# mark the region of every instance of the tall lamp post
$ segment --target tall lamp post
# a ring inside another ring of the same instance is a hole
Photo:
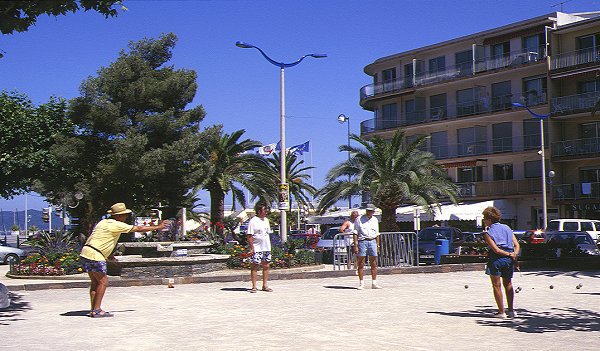
[[[303,60],[307,57],[320,58],[324,58],[328,56],[325,54],[306,54],[296,61],[291,63],[278,62],[272,59],[261,49],[254,45],[240,41],[237,41],[235,45],[241,48],[252,48],[257,49],[268,62],[280,68],[280,156],[280,174],[279,197],[279,208],[281,216],[280,227],[281,238],[282,242],[287,242],[287,217],[285,212],[289,210],[289,189],[286,177],[286,157],[287,152],[285,144],[285,90],[284,69],[298,65]]]
[[[547,205],[546,182],[545,152],[544,139],[544,130],[543,123],[544,119],[548,119],[551,114],[542,115],[534,113],[530,108],[523,104],[515,102],[511,104],[516,107],[524,108],[535,118],[539,119],[540,125],[540,140],[541,138],[540,146],[541,144],[540,151],[537,152],[541,157],[542,179],[542,191],[543,225],[543,229],[546,230],[548,222],[547,215],[548,217]]]
[[[344,114],[340,114],[337,118],[338,122],[341,123],[347,123],[347,145],[349,149],[350,146],[350,118]],[[352,207],[351,201],[353,196],[349,196],[348,202],[349,208],[350,211]],[[348,150],[348,161],[350,161],[350,151]],[[349,174],[348,176],[348,180],[350,183],[351,179],[351,177]]]

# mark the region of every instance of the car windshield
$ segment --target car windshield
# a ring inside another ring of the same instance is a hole
[[[333,240],[334,236],[337,234],[339,234],[339,228],[335,227],[337,228],[331,228],[326,231],[322,238],[326,240]]]
[[[419,234],[419,240],[422,241],[433,241],[437,239],[450,239],[451,235],[451,229],[447,228],[424,228]]]
[[[593,245],[594,243],[592,239],[589,235],[581,234],[576,234],[572,235],[554,235],[551,239],[551,241],[561,244],[567,244],[571,243],[578,244],[591,244]]]

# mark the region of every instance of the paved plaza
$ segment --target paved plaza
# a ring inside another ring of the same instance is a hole
[[[87,289],[79,288],[10,292],[14,304],[7,310],[0,310],[1,350],[159,350],[167,348],[178,350],[354,350],[363,349],[386,350],[481,350],[502,348],[536,350],[597,350],[600,346],[600,274],[593,272],[525,272],[522,277],[516,274],[515,285],[523,288],[516,296],[516,306],[519,317],[513,320],[490,319],[495,310],[489,279],[480,271],[460,272],[381,275],[378,280],[385,288],[381,290],[356,290],[357,278],[352,276],[312,279],[275,280],[270,283],[275,292],[248,293],[249,282],[181,284],[171,288],[162,285],[122,287],[110,287],[102,306],[116,315],[112,318],[94,319],[87,317]]]

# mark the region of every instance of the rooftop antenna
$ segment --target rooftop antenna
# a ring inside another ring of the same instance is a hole
[[[560,12],[563,12],[563,4],[573,1],[571,0],[567,0],[560,2],[553,5],[551,5],[551,9],[552,8],[556,7],[560,5]]]

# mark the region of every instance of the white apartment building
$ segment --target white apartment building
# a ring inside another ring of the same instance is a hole
[[[517,230],[543,227],[541,134],[540,121],[524,108],[512,106],[515,102],[527,106],[534,114],[550,116],[543,121],[548,219],[563,217],[600,218],[600,111],[592,118],[591,112],[600,96],[600,12],[568,14],[557,12],[497,28],[380,58],[363,69],[374,81],[360,89],[360,106],[373,113],[374,118],[361,122],[361,136],[368,138],[375,135],[388,137],[398,128],[405,130],[408,142],[417,135],[428,135],[427,148],[447,171],[450,178],[459,185],[462,202],[471,203],[493,200],[509,209],[504,219]]]

